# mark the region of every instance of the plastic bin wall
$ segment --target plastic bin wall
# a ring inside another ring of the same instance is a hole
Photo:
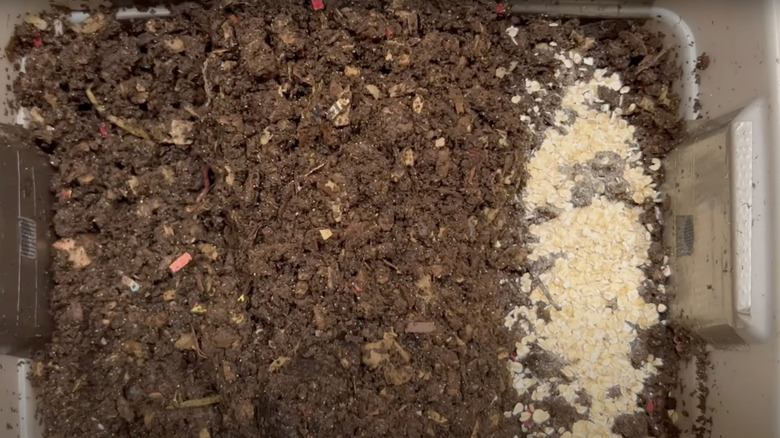
[[[693,45],[679,48],[683,65],[690,73],[695,63],[695,57],[706,52],[711,60],[709,67],[700,74],[700,82],[683,81],[683,95],[690,94],[698,86],[702,117],[714,118],[742,108],[755,99],[767,98],[766,122],[768,129],[766,141],[772,146],[769,160],[772,169],[780,169],[780,118],[778,97],[780,52],[778,48],[778,23],[780,19],[780,4],[773,0],[742,2],[723,0],[660,0],[649,6],[647,1],[606,1],[604,8],[593,6],[593,1],[548,3],[539,1],[539,6],[549,8],[549,13],[566,6],[573,13],[614,15],[620,4],[619,16],[643,16],[653,18],[657,27],[669,35],[678,37],[692,36]],[[713,351],[712,357],[713,368],[708,371],[708,413],[712,418],[712,437],[765,437],[780,436],[780,360],[780,338],[774,325],[770,342],[731,351]],[[30,368],[25,361],[9,356],[0,356],[0,425],[4,437],[37,438],[41,436],[41,428],[34,419],[34,401],[25,377]],[[7,0],[0,4],[0,41],[5,43],[24,12],[36,12],[45,8],[48,2],[40,0]],[[766,200],[773,223],[780,223],[780,197],[775,189]],[[697,384],[692,366],[684,368],[681,394],[688,396]],[[766,237],[771,243],[770,256],[774,264],[780,245],[780,234],[775,231]],[[780,308],[774,289],[764,291],[776,317]],[[0,122],[12,122],[13,111],[0,112]],[[772,272],[771,285],[780,285],[780,269]],[[0,90],[6,90],[10,79],[0,74]],[[695,399],[685,401],[688,408],[696,405]],[[778,181],[773,180],[770,187],[779,188]],[[9,68],[7,59],[0,59],[0,63]]]

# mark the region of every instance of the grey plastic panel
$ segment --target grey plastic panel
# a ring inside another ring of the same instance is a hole
[[[50,244],[52,240],[51,223],[51,202],[49,188],[51,169],[45,156],[37,152],[34,145],[26,144],[14,132],[17,128],[0,125],[0,354],[11,354],[25,357],[36,347],[41,346],[50,335],[52,324],[48,309],[48,293],[51,286],[49,274]]]

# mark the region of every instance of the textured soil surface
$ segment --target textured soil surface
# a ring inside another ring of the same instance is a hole
[[[108,11],[56,37],[53,14],[42,16],[49,25],[22,24],[9,51],[26,71],[15,83],[16,103],[29,109],[30,134],[58,168],[50,187],[57,198],[54,225],[58,238],[51,305],[57,326],[51,344],[39,355],[32,374],[48,436],[315,437],[392,436],[510,437],[521,434],[520,423],[504,416],[518,401],[505,365],[517,339],[501,325],[513,291],[498,282],[526,271],[525,214],[515,200],[524,183],[524,164],[535,149],[555,99],[511,101],[528,79],[554,84],[558,60],[531,50],[543,43],[593,56],[596,66],[618,72],[633,91],[613,105],[640,109],[626,118],[637,127],[647,162],[674,147],[677,102],[669,90],[677,72],[659,37],[640,30],[637,23],[560,21],[552,28],[547,19],[512,17],[494,3],[398,1],[368,5],[331,1],[323,11],[313,11],[309,2],[221,2],[220,6],[179,5],[171,17],[117,23]],[[677,377],[669,370],[650,386],[655,407],[617,422],[615,431],[627,437],[672,436],[677,432],[666,413],[673,401],[665,396]],[[681,351],[671,328],[660,326],[640,339],[637,349],[674,364]],[[536,132],[519,119],[537,105]],[[665,249],[659,245],[651,256],[659,272]],[[553,418],[564,418],[571,407],[551,407]],[[514,43],[504,31],[512,24],[520,28]],[[512,72],[499,78],[495,69],[517,63]],[[665,276],[649,268],[648,277],[663,283]],[[649,292],[645,300],[662,303],[665,298]],[[649,204],[647,223],[658,223]]]

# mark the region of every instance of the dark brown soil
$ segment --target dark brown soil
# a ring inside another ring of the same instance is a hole
[[[523,212],[512,202],[524,181],[523,166],[541,136],[519,120],[535,102],[510,103],[528,78],[552,83],[557,61],[528,49],[554,40],[560,49],[577,49],[623,75],[624,83],[641,92],[622,103],[647,101],[629,121],[639,125],[647,159],[665,154],[674,143],[677,103],[668,88],[677,71],[670,56],[660,57],[661,39],[628,22],[564,23],[552,28],[545,19],[508,17],[492,3],[417,2],[397,0],[368,7],[330,1],[325,11],[312,11],[307,2],[220,2],[228,6],[177,5],[172,17],[121,23],[109,18],[92,33],[65,32],[64,37],[23,24],[10,51],[27,69],[14,86],[18,104],[31,109],[31,134],[57,165],[55,232],[86,250],[90,264],[77,269],[63,251],[55,258],[52,306],[57,330],[32,373],[48,437],[99,436],[268,437],[435,436],[521,436],[519,421],[503,417],[518,401],[505,366],[516,339],[501,325],[514,292],[498,282],[526,271]],[[673,436],[675,428],[663,415],[621,420],[626,436]],[[558,102],[551,98],[540,103],[539,128]],[[571,406],[552,407],[556,424],[567,424]],[[517,72],[498,80],[495,68],[517,61]],[[187,252],[193,260],[173,274],[168,265]],[[675,346],[656,342],[646,347],[659,358]],[[515,46],[504,32],[511,23],[521,28]],[[340,112],[332,106],[341,98],[346,105]]]

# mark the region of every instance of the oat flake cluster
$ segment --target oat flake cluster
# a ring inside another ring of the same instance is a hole
[[[541,146],[528,164],[529,180],[521,198],[530,216],[539,207],[554,208],[559,214],[555,218],[530,227],[530,233],[537,242],[531,245],[530,261],[549,260],[551,267],[533,278],[527,273],[521,280],[521,290],[529,295],[533,304],[529,307],[517,306],[506,317],[504,325],[526,335],[516,344],[516,359],[508,363],[518,394],[529,394],[534,401],[541,401],[556,392],[588,420],[577,421],[570,430],[557,430],[564,437],[617,437],[611,430],[616,416],[637,411],[636,397],[643,389],[645,379],[654,374],[662,364],[660,359],[648,356],[640,369],[635,369],[630,361],[631,344],[636,338],[637,330],[659,323],[657,308],[640,297],[637,289],[646,277],[639,266],[646,263],[651,236],[640,221],[641,206],[607,199],[605,192],[610,184],[621,184],[635,204],[659,197],[651,178],[645,174],[640,163],[641,154],[634,141],[634,128],[623,119],[620,109],[612,110],[597,97],[600,85],[624,94],[630,90],[623,86],[618,74],[592,68],[593,61],[573,52],[556,56],[562,63],[561,79],[586,76],[563,89],[561,106],[554,115],[555,126],[547,129]],[[531,374],[520,362],[532,349],[540,348],[560,359],[565,380],[556,378],[543,379]],[[551,416],[545,411],[518,403],[511,414],[526,424],[529,420],[539,425],[531,436],[543,436],[553,431],[544,425]],[[612,172],[608,178],[590,171],[600,165],[611,166]],[[537,316],[537,306],[549,310],[549,323]],[[526,91],[542,95],[549,91],[530,85]],[[584,405],[580,396],[584,392],[591,399],[590,405]]]

